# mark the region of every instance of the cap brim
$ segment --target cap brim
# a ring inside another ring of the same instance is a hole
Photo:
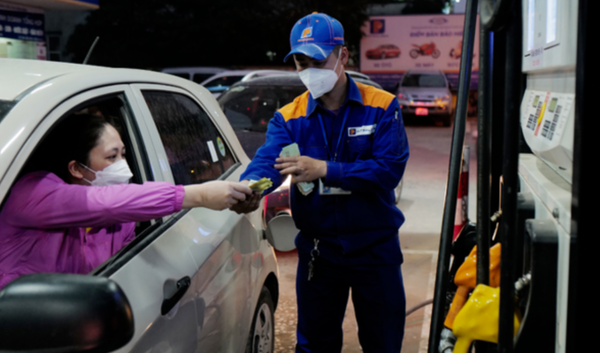
[[[326,45],[306,44],[297,46],[288,53],[284,59],[284,63],[294,54],[302,54],[307,56],[316,60],[325,60],[330,54],[335,47],[335,45]]]

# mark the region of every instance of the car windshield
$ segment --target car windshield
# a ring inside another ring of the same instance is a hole
[[[15,102],[14,101],[10,101],[0,100],[0,122],[2,121],[4,117],[5,117],[15,104]]]
[[[260,131],[265,132],[269,121],[277,110],[289,103],[296,97],[301,94],[306,90],[303,86],[236,86],[220,96],[218,100],[221,107],[228,118],[234,130],[243,130]]]
[[[252,158],[257,150],[265,141],[265,134],[269,121],[274,115],[276,111],[292,101],[306,90],[305,86],[295,85],[259,86],[239,85],[231,88],[222,95],[218,97],[218,101],[222,109],[236,133],[247,155]]]
[[[405,76],[402,82],[402,87],[432,87],[441,88],[446,87],[446,81],[442,75],[434,74],[410,74]]]

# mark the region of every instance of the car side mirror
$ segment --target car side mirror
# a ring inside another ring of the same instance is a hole
[[[296,227],[292,217],[289,213],[282,211],[272,218],[267,227],[266,232],[266,237],[268,241],[276,250],[284,252],[292,250],[296,248],[295,243],[295,239],[299,231]]]
[[[88,351],[101,352],[109,352],[122,347],[130,341],[134,333],[134,322],[131,307],[124,293],[116,283],[106,278],[81,275],[63,274],[35,274],[20,277],[7,285],[0,293],[0,351],[17,352],[21,351],[82,352]]]

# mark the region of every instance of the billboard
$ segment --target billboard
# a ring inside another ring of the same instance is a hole
[[[361,40],[360,53],[360,71],[365,73],[385,88],[391,90],[402,77],[405,72],[412,69],[429,70],[440,70],[444,72],[451,84],[457,85],[460,66],[464,20],[464,13],[454,15],[422,15],[400,16],[371,16],[361,29],[365,35]],[[479,21],[478,18],[474,44],[473,69],[474,73],[471,80],[471,88],[475,89],[477,85],[477,79],[479,43]]]
[[[0,10],[0,37],[29,41],[36,41],[45,42],[44,25],[44,15],[39,13],[19,12]]]

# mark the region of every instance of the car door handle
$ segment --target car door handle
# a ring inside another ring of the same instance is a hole
[[[189,276],[185,276],[177,282],[177,290],[170,297],[163,300],[161,308],[161,314],[164,315],[168,313],[176,304],[183,296],[191,285],[191,280]]]

